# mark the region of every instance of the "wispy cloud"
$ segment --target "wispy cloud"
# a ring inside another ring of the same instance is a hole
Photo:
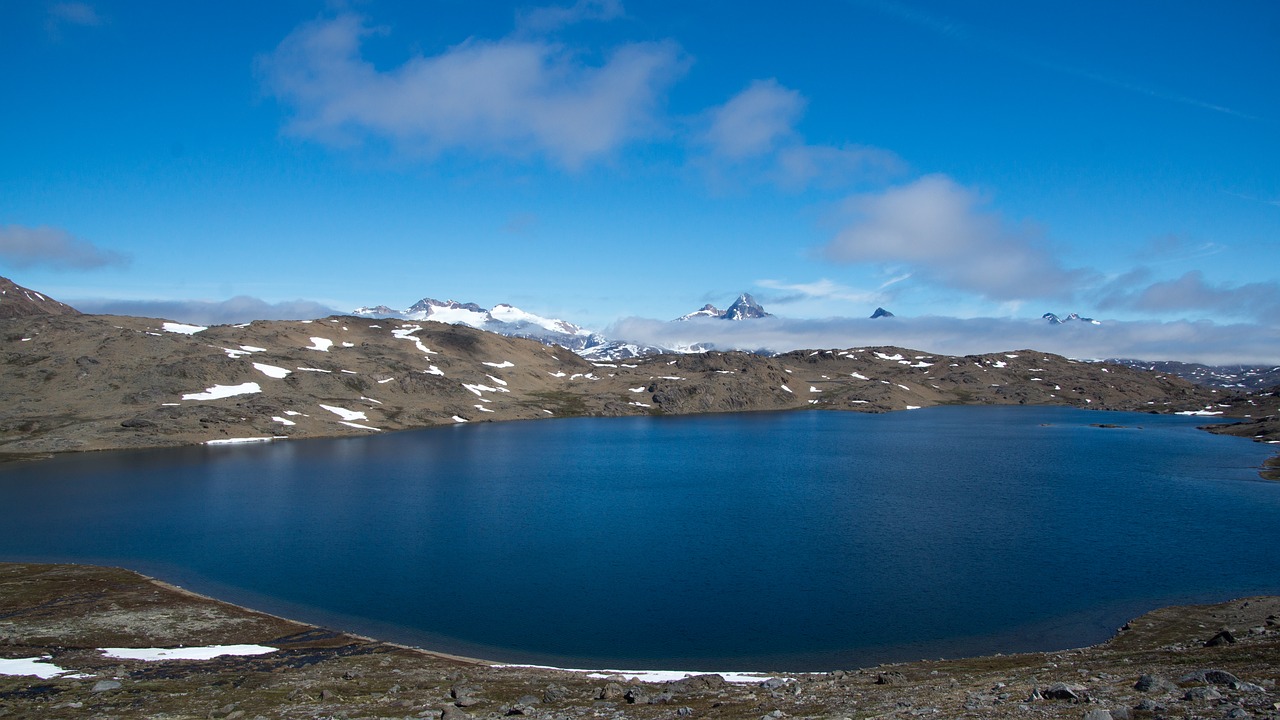
[[[840,318],[805,320],[776,317],[736,322],[712,319],[676,323],[638,318],[623,319],[606,330],[610,336],[645,343],[668,346],[711,341],[717,349],[764,350],[779,352],[802,349],[896,346],[937,354],[962,355],[1032,348],[1076,358],[1132,358],[1152,360],[1175,360],[1213,364],[1251,363],[1268,364],[1280,362],[1280,328],[1251,324],[1223,325],[1206,322],[1107,322],[1102,325],[1072,324],[1053,326],[1041,321],[996,318],[898,317],[890,319]]]
[[[262,320],[283,320],[312,319],[342,313],[323,304],[307,300],[297,300],[271,303],[250,296],[238,296],[222,301],[182,300],[127,300],[92,298],[67,301],[81,311],[90,314],[104,314],[159,318],[203,325],[229,324]]]
[[[718,184],[728,179],[757,178],[792,189],[803,189],[813,185],[831,187],[869,179],[883,180],[901,173],[906,164],[895,154],[883,149],[857,145],[832,146],[807,144],[796,128],[806,109],[807,101],[800,92],[785,87],[773,79],[755,81],[723,104],[707,109],[695,123],[691,144],[697,154],[696,161]]]
[[[1200,270],[1190,271],[1175,279],[1149,282],[1150,272],[1141,267],[1109,283],[1098,305],[1105,309],[1126,309],[1160,314],[1179,312],[1207,313],[1225,317],[1249,318],[1268,325],[1280,327],[1280,282],[1259,282],[1236,285],[1208,283]]]
[[[127,264],[129,259],[126,255],[110,250],[101,248],[62,229],[48,226],[30,227],[18,225],[0,226],[0,264],[20,269],[42,266],[60,270],[86,270]]]
[[[70,24],[84,26],[96,26],[102,24],[102,18],[91,4],[81,2],[60,2],[49,6],[48,21],[54,29],[63,24]]]
[[[572,6],[556,6],[542,7],[518,13],[517,24],[521,29],[539,33],[551,32],[567,26],[586,21],[607,21],[622,17],[625,11],[620,0],[577,0]]]
[[[538,39],[470,40],[436,55],[418,55],[391,69],[379,69],[361,55],[361,40],[373,32],[358,15],[346,14],[301,25],[258,63],[267,90],[295,113],[286,130],[295,135],[329,143],[352,144],[372,139],[390,143],[399,150],[431,156],[458,148],[484,155],[542,157],[570,169],[616,152],[622,145],[666,132],[660,107],[667,87],[685,71],[686,62],[679,47],[669,42],[623,44],[613,48],[599,65],[587,64],[575,49]]]
[[[999,301],[1040,298],[1068,298],[1093,275],[1089,270],[1065,268],[1050,250],[1042,232],[1030,225],[1009,223],[986,206],[986,201],[979,193],[959,185],[944,175],[931,175],[882,192],[857,195],[847,199],[843,208],[850,220],[822,250],[824,256],[837,263],[890,263],[907,266],[911,273],[932,282]]]
[[[771,298],[770,302],[779,303],[803,299],[829,300],[865,304],[882,302],[885,296],[878,292],[861,290],[849,287],[824,278],[810,283],[790,283],[769,279],[758,280],[755,284],[761,287],[791,293],[790,297],[785,296]]]
[[[1113,73],[1089,69],[1076,64],[1058,61],[1040,53],[1019,49],[1018,44],[1009,38],[1001,38],[990,33],[936,13],[923,11],[893,0],[856,0],[862,5],[960,43],[1005,56],[1020,62],[1072,77],[1089,80],[1102,85],[1153,98],[1212,111],[1250,120],[1260,120],[1256,116],[1228,107],[1164,89],[1157,88]]]

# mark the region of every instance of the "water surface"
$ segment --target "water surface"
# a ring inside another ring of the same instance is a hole
[[[296,441],[264,445],[90,454],[0,467],[0,558],[120,564],[258,608],[435,649],[501,660],[586,666],[739,669],[831,669],[891,660],[1078,646],[1104,639],[1129,617],[1159,605],[1280,591],[1280,485],[1256,478],[1268,447],[1195,430],[1201,419],[1050,408],[947,407],[882,415],[814,411],[670,418],[581,419],[451,427],[360,438]]]

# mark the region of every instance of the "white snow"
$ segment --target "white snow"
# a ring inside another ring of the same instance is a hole
[[[1005,357],[1011,359],[1015,359],[1019,357],[1019,355],[1015,354],[1006,354]]]
[[[369,426],[347,421],[338,421],[343,425],[355,428],[360,429],[375,431],[380,431],[379,428]]]
[[[304,349],[316,350],[324,352],[328,352],[334,343],[333,341],[322,337],[310,337],[312,345]]]
[[[441,376],[445,375],[443,371],[439,369],[437,365],[430,365],[428,370],[422,371],[426,374]]]
[[[477,384],[469,384],[463,383],[462,386],[479,397],[483,397],[482,392],[500,392],[507,393],[511,391],[504,388],[498,387],[493,387]]]
[[[1007,367],[1007,363],[1003,361],[997,361],[993,363],[993,367],[998,368],[1003,368]]]
[[[905,358],[900,354],[889,355],[876,351],[878,352],[873,353],[879,358],[883,360],[894,361],[899,361]]]
[[[202,392],[183,394],[182,400],[213,400],[245,394],[261,393],[261,387],[255,382],[247,382],[239,385],[229,386],[215,385]]]
[[[918,362],[910,365],[910,367],[917,368],[921,368],[930,367],[934,364],[921,361]]]
[[[633,393],[641,393],[646,391],[646,387],[642,386],[635,388],[629,388],[629,391]]]
[[[385,378],[387,379],[382,379],[377,381],[379,385],[380,384],[383,384],[394,381],[394,378]]]
[[[473,406],[482,412],[492,413],[493,411],[489,409],[482,404],[477,404]]]
[[[468,420],[459,416],[455,415],[451,419],[457,423],[464,423],[469,422]]]
[[[52,656],[44,656],[40,657],[8,659],[0,657],[0,675],[21,676],[35,676],[42,679],[49,679],[65,673],[70,672],[48,662]]]
[[[790,393],[794,392],[786,385],[784,384],[780,386],[782,390],[786,391],[786,392]]]
[[[206,445],[225,445],[270,442],[278,438],[270,436],[259,436],[255,437],[230,438],[209,440],[204,443]]]
[[[669,380],[684,380],[684,377],[676,376],[660,376],[660,379]]]
[[[563,372],[549,372],[548,374],[553,377],[560,378],[566,377],[567,374]]]
[[[906,410],[911,410],[920,409],[921,406],[907,405],[906,406]]]
[[[202,331],[208,329],[206,326],[195,325],[171,322],[164,322],[161,328],[166,332],[191,335]]]
[[[393,336],[399,339],[403,339],[412,340],[418,349],[426,355],[438,354],[425,346],[420,339],[412,336],[412,334],[422,329],[420,325],[405,325],[400,328],[393,331]]]
[[[300,371],[314,372],[325,373],[332,373],[332,371],[324,369],[316,368],[304,367],[298,366],[300,367],[295,368]]]
[[[513,362],[508,361],[504,361],[500,363],[487,362],[483,362],[484,365],[492,367],[501,369],[515,366]]]
[[[101,648],[100,650],[107,658],[149,661],[174,660],[206,660],[226,655],[237,656],[252,656],[261,655],[277,651],[277,648],[258,645],[242,644],[238,645],[228,645],[164,648]]]
[[[372,398],[361,396],[360,400],[369,402],[374,403],[379,405],[383,404],[382,402]]]
[[[869,378],[857,372],[851,373],[851,377],[862,380],[869,380]]]
[[[821,391],[817,388],[814,386],[810,386],[809,391],[809,392],[814,393],[820,393]]]
[[[698,675],[711,674],[711,672],[664,670],[591,670],[558,668],[546,666],[509,664],[494,667],[540,669],[545,670],[560,670],[566,672],[582,673],[591,678],[602,679],[617,676],[653,683],[675,681]],[[721,671],[713,673],[722,676],[726,682],[737,684],[760,683],[776,678],[789,682],[794,679],[765,673],[751,672],[727,672]]]
[[[912,390],[907,386],[899,383],[897,386],[907,391],[908,391]]]
[[[355,371],[345,370],[345,369],[340,371],[341,373],[350,374],[354,375],[359,373]]]
[[[293,371],[279,367],[267,364],[253,362],[254,368],[270,377],[278,379],[283,378],[290,374]]]
[[[1177,415],[1192,416],[1214,416],[1224,414],[1220,411],[1198,410],[1194,411],[1180,411],[1173,414]]]
[[[508,382],[497,378],[491,375],[486,375],[489,379],[493,381],[497,384],[506,387],[508,384]]]
[[[293,426],[297,424],[293,421],[277,416],[273,416],[271,421],[277,422],[283,424],[287,426]]]
[[[345,342],[345,340],[342,344],[342,347],[346,348],[350,348],[355,346],[355,344],[351,342]],[[344,330],[346,329],[345,327]]]
[[[341,417],[346,421],[363,420],[368,420],[364,411],[355,411],[346,409],[339,407],[320,404],[319,406],[324,409]]]
[[[242,345],[238,347],[242,350],[251,353],[266,352],[266,348],[258,347],[256,346]]]

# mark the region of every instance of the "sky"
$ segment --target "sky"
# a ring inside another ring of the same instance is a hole
[[[640,342],[714,340],[719,347],[788,349],[894,343],[933,352],[983,352],[1030,347],[1079,356],[1280,364],[1280,5],[1273,2],[936,2],[921,0],[835,0],[801,4],[704,1],[572,0],[556,3],[229,1],[180,3],[11,1],[0,9],[0,275],[83,309],[209,322],[312,317],[378,303],[401,309],[424,297],[518,307]],[[766,323],[668,324],[708,302],[724,308],[745,291],[777,317]],[[1047,327],[1045,312],[1096,317],[1103,325]],[[877,306],[897,317],[866,322]]]

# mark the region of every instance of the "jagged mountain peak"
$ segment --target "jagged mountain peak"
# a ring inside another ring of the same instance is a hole
[[[1070,313],[1064,320],[1052,312],[1048,312],[1041,316],[1045,320],[1052,325],[1058,325],[1076,321],[1087,323],[1087,324],[1100,325],[1101,322],[1089,317],[1083,317],[1076,313]]]
[[[891,318],[896,316],[891,312],[882,307],[877,307],[870,317],[871,319],[884,318]]]
[[[729,320],[757,319],[772,316],[748,293],[742,293],[725,312],[722,317]]]

